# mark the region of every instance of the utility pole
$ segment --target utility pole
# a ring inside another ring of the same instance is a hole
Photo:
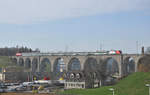
[[[100,43],[100,51],[104,50],[103,49],[103,45],[104,44]]]
[[[150,84],[145,84],[146,87],[149,87],[149,95],[150,95]]]
[[[114,88],[111,88],[108,90],[112,91],[112,95],[115,95],[114,89],[115,90]]]
[[[102,51],[102,43],[100,43],[100,51]]]
[[[136,49],[138,55],[138,41],[136,41]]]

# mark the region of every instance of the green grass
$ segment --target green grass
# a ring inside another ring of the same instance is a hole
[[[0,69],[2,67],[6,67],[10,65],[13,65],[9,57],[5,56],[0,56]]]
[[[71,94],[76,95],[74,94],[81,95],[112,95],[112,92],[108,90],[110,89],[108,88],[114,88],[115,90],[115,95],[148,95],[148,87],[145,87],[146,82],[147,83],[150,83],[150,72],[145,73],[143,72],[137,72],[121,80],[120,82],[113,86],[107,86],[99,88],[93,89],[85,89],[83,90],[79,89],[75,89],[69,90],[62,92],[65,94]]]
[[[0,56],[0,73],[2,69],[1,68],[9,67],[13,67],[12,66],[16,68],[16,71],[24,68],[22,67],[21,67],[16,64],[12,62],[8,56]]]

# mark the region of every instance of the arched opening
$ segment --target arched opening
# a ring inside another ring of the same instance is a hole
[[[17,64],[17,58],[13,58],[12,61],[14,64]]]
[[[68,71],[76,71],[81,70],[81,65],[79,59],[75,58],[72,58],[69,63],[68,66]]]
[[[55,79],[59,79],[63,77],[64,73],[65,71],[66,73],[66,64],[64,62],[63,58],[57,58],[54,63],[53,68],[53,72],[55,76]]]
[[[19,66],[23,66],[22,67],[24,66],[24,62],[23,58],[19,58]]]
[[[40,72],[51,72],[51,64],[49,59],[48,58],[44,58],[41,62],[40,67]]]
[[[115,59],[110,57],[111,58],[106,58],[108,59],[104,60],[102,67],[102,74],[104,78],[104,85],[111,85],[116,83],[117,81],[117,79],[119,75],[119,68],[118,63]]]
[[[93,58],[89,58],[85,61],[84,66],[84,71],[97,71],[99,66],[98,65],[97,60]]]
[[[150,55],[147,55],[139,59],[138,64],[138,71],[141,72],[149,72],[150,70]]]
[[[124,60],[123,69],[124,75],[127,75],[132,73],[135,72],[135,62],[133,58],[132,57],[128,57]]]
[[[38,59],[36,58],[35,57],[32,61],[32,72],[36,72],[36,71],[38,67]]]
[[[99,65],[96,59],[95,58],[91,58],[91,57],[87,59],[84,64],[84,72],[86,77],[85,81],[87,82],[87,87],[90,88],[94,88],[94,86],[96,83],[99,88],[98,84],[99,85],[101,80],[101,76],[99,70]]]
[[[25,63],[25,68],[30,69],[31,67],[31,62],[30,58],[26,58]]]
[[[119,75],[119,68],[118,63],[115,59],[111,58],[107,58],[104,62],[102,68],[103,70],[102,71],[105,76],[110,76],[114,77],[118,75]]]

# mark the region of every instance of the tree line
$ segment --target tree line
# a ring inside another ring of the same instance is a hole
[[[34,50],[25,46],[20,47],[16,46],[17,47],[8,47],[0,48],[0,56],[12,56],[16,55],[16,53],[30,52],[40,52],[39,49],[36,49]]]

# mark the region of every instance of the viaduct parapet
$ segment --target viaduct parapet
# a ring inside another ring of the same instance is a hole
[[[144,57],[144,55],[130,54],[111,55],[109,54],[91,54],[87,53],[77,54],[74,53],[70,54],[63,53],[53,54],[43,54],[37,53],[39,54],[33,53],[34,54],[28,53],[26,53],[21,56],[13,56],[11,57],[14,62],[19,65],[24,66],[32,71],[39,72],[44,69],[45,69],[45,66],[49,66],[49,69],[47,69],[51,72],[55,72],[59,69],[61,68],[66,71],[71,70],[84,70],[89,66],[89,73],[91,68],[92,70],[92,63],[94,67],[95,66],[100,66],[95,68],[97,68],[101,70],[104,69],[109,69],[113,70],[111,72],[116,71],[117,73],[116,75],[119,77],[121,77],[127,74],[128,73],[133,72],[137,72],[138,70],[138,64],[140,59]],[[42,65],[44,64],[50,64],[48,65]],[[94,64],[98,64],[99,65],[94,65]],[[88,64],[90,65],[86,65],[87,64]],[[59,66],[62,65],[64,66]],[[107,65],[108,63],[108,67]]]

